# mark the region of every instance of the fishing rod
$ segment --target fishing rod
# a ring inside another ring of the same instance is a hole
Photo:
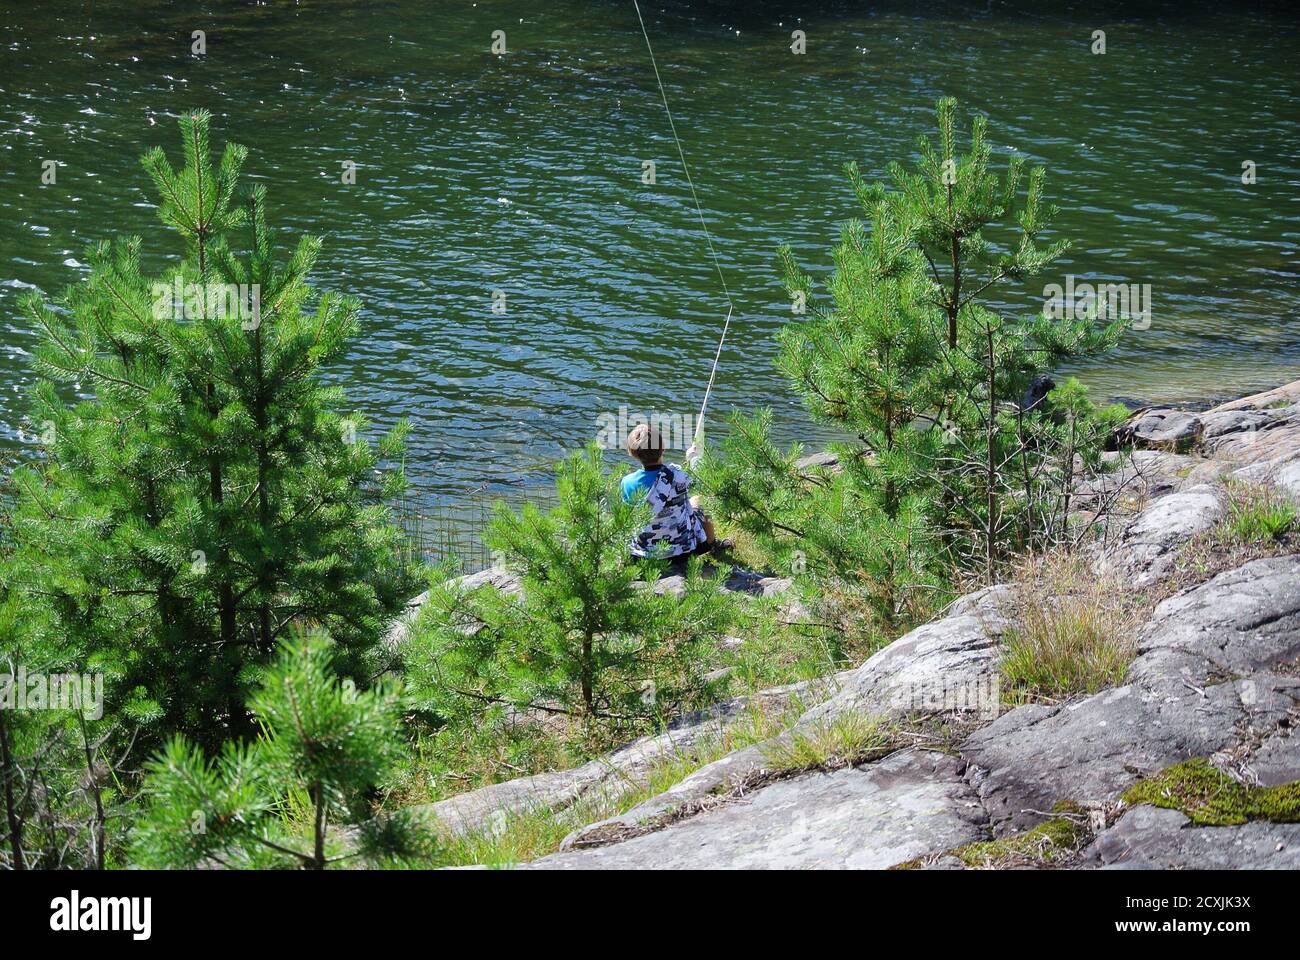
[[[662,80],[643,16],[637,0],[632,0],[636,11],[661,97],[669,122],[670,128],[704,235],[729,307],[708,380],[693,439],[693,446],[697,451],[703,439],[703,429],[704,419],[720,360],[721,354],[735,309],[711,235],[708,228],[684,152]]]

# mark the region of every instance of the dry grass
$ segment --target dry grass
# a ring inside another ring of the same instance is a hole
[[[1086,556],[1076,553],[1060,553],[1032,559],[1021,565],[1014,578],[1018,588],[1012,626],[1003,637],[1004,651],[1001,667],[1004,701],[1013,704],[1040,702],[1058,703],[1082,694],[1092,693],[1120,683],[1135,653],[1136,631],[1153,604],[1153,597],[1133,591],[1123,579],[1094,573]]]

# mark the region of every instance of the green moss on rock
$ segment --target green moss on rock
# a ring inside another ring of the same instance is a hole
[[[1022,833],[996,840],[979,841],[952,849],[940,856],[955,856],[970,868],[1003,868],[1023,866],[1051,866],[1073,858],[1087,837],[1086,810],[1068,801],[1061,801],[1053,806],[1053,812],[1060,815]],[[924,865],[928,859],[919,858],[895,866],[891,869],[915,869]]]
[[[1300,822],[1300,780],[1273,787],[1255,787],[1240,783],[1214,767],[1203,757],[1172,765],[1155,776],[1137,783],[1123,794],[1123,800],[1130,805],[1149,804],[1182,812],[1198,825],[1213,826],[1239,825],[1254,820],[1277,822]]]
[[[1026,861],[1048,865],[1075,852],[1080,829],[1078,823],[1062,818],[1054,818],[1026,832],[1000,840],[975,843],[954,851],[954,855],[971,867],[997,867],[1013,865]]]

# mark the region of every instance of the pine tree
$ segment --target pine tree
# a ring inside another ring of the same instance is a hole
[[[991,172],[984,117],[974,119],[969,152],[958,156],[951,99],[938,103],[939,146],[922,137],[918,171],[891,164],[893,187],[865,183],[852,163],[846,169],[867,222],[849,221],[835,249],[828,307],[812,302],[813,282],[782,249],[786,287],[813,307],[809,317],[782,330],[779,364],[815,419],[832,425],[854,439],[835,445],[840,472],[797,469],[798,449],[781,453],[769,441],[770,412],[735,420],[722,449],[707,454],[698,472],[719,516],[749,531],[778,558],[799,557],[811,573],[859,584],[890,629],[919,592],[929,591],[953,566],[979,569],[991,579],[1012,550],[1040,546],[1059,531],[1059,503],[1070,495],[1061,482],[1063,456],[1097,468],[1102,430],[1091,423],[1100,416],[1073,387],[1067,405],[1075,429],[1068,449],[1059,431],[1041,428],[1053,416],[1047,403],[1030,412],[1021,401],[1036,378],[1065,361],[1108,350],[1124,329],[1122,319],[1098,326],[1083,318],[1007,317],[988,306],[987,295],[997,285],[1034,276],[1066,249],[1064,240],[1040,248],[1039,239],[1055,210],[1042,205],[1044,172],[1035,168],[1020,201],[1023,162],[1013,156],[1003,177]],[[996,243],[984,233],[1002,228]]]
[[[3,567],[4,582],[21,597],[33,626],[72,645],[79,660],[107,673],[125,717],[148,726],[138,745],[147,749],[166,734],[184,730],[207,746],[251,730],[244,699],[281,638],[296,623],[326,628],[339,646],[339,668],[359,682],[374,672],[366,658],[412,588],[410,573],[398,562],[400,533],[383,506],[405,483],[401,468],[380,471],[380,460],[401,457],[402,429],[395,430],[374,449],[362,437],[365,421],[341,414],[342,393],[324,382],[321,370],[340,357],[358,322],[354,298],[314,293],[305,280],[320,251],[320,241],[304,237],[284,262],[278,262],[260,186],[235,199],[245,149],[229,143],[214,167],[210,155],[206,112],[181,117],[183,164],[175,170],[159,148],[142,159],[160,196],[160,220],[182,240],[182,257],[156,278],[144,275],[140,239],[100,243],[89,252],[91,274],[53,306],[34,294],[25,309],[44,336],[36,362],[42,375],[33,419],[43,442],[43,459],[16,473],[12,550]]]
[[[264,733],[253,743],[226,742],[217,758],[210,761],[199,746],[182,737],[173,738],[146,767],[146,810],[133,830],[135,863],[151,867],[193,868],[212,863],[230,867],[296,867],[318,870],[356,857],[374,865],[428,863],[436,848],[431,833],[408,811],[375,815],[368,798],[383,783],[404,751],[397,693],[381,686],[366,692],[338,679],[333,666],[333,646],[322,633],[304,633],[287,640],[250,703]],[[337,830],[346,827],[354,839],[347,843]]]
[[[434,710],[449,718],[477,715],[494,706],[561,714],[619,729],[660,721],[707,694],[704,676],[709,648],[730,620],[731,604],[717,586],[726,571],[707,577],[697,557],[689,564],[682,594],[657,593],[650,588],[662,572],[662,563],[631,560],[628,549],[633,536],[648,520],[644,505],[623,503],[616,481],[604,469],[599,448],[593,444],[557,465],[558,506],[546,513],[527,503],[519,513],[499,502],[486,542],[522,580],[522,597],[511,597],[489,585],[465,596],[454,583],[434,583],[409,655],[416,686]]]
[[[778,363],[816,420],[835,425],[856,440],[830,445],[843,467],[840,473],[803,472],[796,467],[798,449],[783,455],[769,442],[770,413],[733,420],[733,431],[719,452],[706,457],[700,472],[717,501],[721,514],[761,540],[780,561],[796,571],[807,554],[823,573],[864,586],[886,627],[892,627],[899,606],[908,604],[910,591],[931,585],[924,563],[922,454],[934,454],[936,434],[912,428],[916,420],[931,414],[943,392],[938,350],[926,323],[930,286],[924,262],[880,189],[866,186],[852,163],[846,169],[871,226],[855,219],[845,224],[834,252],[835,271],[830,280],[831,308],[815,307],[807,319],[783,328]],[[814,281],[799,269],[788,247],[780,251],[787,289],[808,298]]]
[[[913,246],[923,254],[935,283],[932,301],[942,315],[942,334],[936,337],[945,371],[944,396],[935,415],[946,424],[947,449],[929,462],[938,487],[936,523],[946,536],[950,556],[962,565],[978,566],[989,581],[1012,552],[1044,546],[1033,521],[1042,487],[1024,487],[1023,478],[1058,459],[1060,450],[1049,444],[1027,444],[1022,425],[1023,402],[1036,378],[1066,362],[1109,351],[1128,325],[1122,317],[1099,324],[1089,317],[1007,316],[990,303],[997,286],[1033,278],[1068,249],[1068,240],[1038,244],[1058,210],[1042,202],[1046,171],[1042,166],[1030,170],[1023,199],[1018,198],[1025,163],[1019,155],[1012,156],[1002,177],[991,171],[986,117],[973,118],[967,154],[959,155],[955,128],[955,100],[945,98],[937,103],[938,144],[923,137],[918,142],[921,158],[915,173],[894,162],[889,168],[895,190],[879,190]],[[1077,415],[1085,412],[1077,396],[1072,401]]]

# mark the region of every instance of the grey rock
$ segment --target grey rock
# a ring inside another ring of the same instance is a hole
[[[1000,836],[1025,830],[1041,822],[1056,801],[1066,799],[1092,808],[1112,800],[1141,777],[1152,775],[1175,762],[1232,748],[1240,742],[1236,727],[1257,723],[1261,728],[1273,726],[1286,714],[1284,701],[1245,705],[1239,684],[1227,683],[1207,687],[1205,696],[1188,688],[1180,695],[1150,691],[1136,684],[1124,685],[1062,708],[1024,707],[1011,711],[972,735],[959,749],[972,765],[972,778]]]
[[[915,629],[873,655],[851,674],[840,692],[799,721],[805,727],[847,712],[896,717],[929,712],[974,712],[991,721],[1001,709],[996,680],[1000,653],[999,640],[1007,625],[1014,594],[1009,585],[996,585],[958,599],[943,618]]]
[[[1266,425],[1259,429],[1227,434],[1216,440],[1213,455],[1227,463],[1257,467],[1253,472],[1261,482],[1271,482],[1268,474],[1275,471],[1280,465],[1293,462],[1300,456],[1300,418],[1295,417],[1281,418],[1270,415]]]
[[[1217,576],[1202,586],[1167,599],[1155,609],[1151,622],[1139,636],[1138,655],[1127,677],[1155,689],[1187,680],[1199,686],[1216,677],[1243,677],[1264,671],[1300,657],[1300,555],[1259,559]]]
[[[522,591],[520,578],[503,569],[493,567],[471,574],[454,578],[449,582],[465,593],[490,585],[510,595],[519,595]],[[429,593],[425,591],[408,601],[403,611],[389,629],[384,639],[385,648],[391,653],[397,653],[409,637],[411,628],[422,607],[428,599]]]
[[[1084,860],[1107,869],[1300,869],[1300,824],[1279,824],[1254,822],[1238,826],[1196,827],[1182,812],[1143,805],[1129,810],[1112,826],[1101,832],[1084,853]]]
[[[779,595],[790,590],[793,585],[792,579],[774,576],[733,566],[722,588],[726,591],[767,596]],[[505,593],[516,595],[522,593],[522,580],[518,575],[500,568],[492,568],[473,574],[457,578],[451,582],[466,592],[489,585]],[[657,593],[671,592],[678,593],[684,588],[685,580],[684,574],[669,567],[653,586]],[[428,595],[422,594],[409,603],[408,607],[418,606]],[[716,568],[706,562],[704,570],[706,574]]]
[[[1071,799],[1089,807],[1112,803],[1129,785],[1182,759],[1213,755],[1226,759],[1254,783],[1285,783],[1300,777],[1300,751],[1290,733],[1300,699],[1294,614],[1300,604],[1300,556],[1256,561],[1164,602],[1143,637],[1127,684],[1062,707],[1028,706],[1009,711],[967,739],[950,769],[916,769],[917,750],[904,751],[876,764],[831,774],[811,773],[763,784],[739,803],[715,799],[742,782],[762,782],[770,742],[735,751],[621,817],[590,826],[567,839],[562,852],[536,864],[548,868],[650,867],[879,866],[937,853],[988,836],[1018,832],[1041,823],[1056,800]],[[841,690],[805,713],[777,742],[813,729],[848,711],[890,714],[904,711],[899,692],[932,684],[935,677],[987,677],[996,669],[997,635],[1005,627],[1011,589],[1002,585],[972,594],[952,605],[945,618],[910,633],[841,678]],[[1153,833],[1139,853],[1115,854],[1123,832],[1107,832],[1090,853],[1090,865],[1194,864],[1265,865],[1262,826],[1251,825],[1233,839],[1217,833],[1199,846]],[[567,789],[558,779],[542,780],[545,789]],[[703,810],[676,820],[682,810]],[[486,808],[477,821],[491,823]],[[619,842],[587,847],[592,840]]]
[[[1203,426],[1202,443],[1207,450],[1213,451],[1229,438],[1245,433],[1253,433],[1270,425],[1275,418],[1269,411],[1238,409],[1207,413],[1201,416]]]
[[[1280,387],[1224,403],[1214,408],[1211,413],[1241,409],[1268,409],[1300,403],[1300,379]]]
[[[1102,456],[1107,471],[1084,480],[1076,487],[1076,494],[1082,505],[1091,507],[1128,499],[1148,499],[1174,492],[1188,485],[1187,477],[1197,468],[1207,463],[1202,457],[1186,454],[1178,454],[1155,450],[1109,451]]]
[[[1232,464],[1217,460],[1210,459],[1194,464],[1184,477],[1180,486],[1184,488],[1205,484],[1216,485],[1224,483],[1231,475],[1234,469]]]
[[[765,576],[758,583],[761,595],[769,597],[783,595],[789,592],[795,586],[792,578]]]
[[[736,567],[731,569],[723,587],[724,591],[761,596],[775,596],[787,593],[793,586],[792,579],[772,576],[767,574]],[[674,572],[670,571],[658,579],[653,586],[654,591],[659,594],[670,593],[680,595],[685,591],[686,578],[683,573]],[[711,568],[706,566],[706,572]]]
[[[1221,753],[1259,782],[1287,782],[1300,764],[1296,741],[1289,734],[1300,699],[1300,678],[1289,673],[1300,654],[1300,556],[1256,560],[1162,603],[1139,641],[1139,651],[1125,685],[1061,707],[1028,706],[1014,710],[973,734],[960,748],[999,834],[1032,827],[1057,800],[1068,799],[1090,806],[1112,801],[1132,783],[1180,760]]]
[[[812,772],[774,783],[742,800],[729,801],[653,832],[611,845],[566,850],[527,865],[534,869],[880,869],[987,837],[982,807],[964,779],[960,760],[937,752],[907,750],[867,766],[846,768],[830,773]]]
[[[1276,786],[1300,780],[1300,740],[1295,736],[1294,724],[1280,725],[1256,747],[1239,770],[1251,782],[1260,786]],[[1295,678],[1287,678],[1292,696],[1300,699],[1294,690]],[[1286,689],[1268,690],[1270,695]]]
[[[1139,586],[1151,582],[1166,573],[1172,565],[1174,550],[1194,536],[1212,527],[1222,515],[1224,507],[1220,490],[1208,484],[1201,484],[1157,498],[1149,504],[1126,528],[1118,540],[1099,558],[1097,570],[1132,575],[1134,584]]]
[[[1300,500],[1300,419],[1292,423],[1244,436],[1231,448],[1226,445],[1219,450],[1221,455],[1239,465],[1233,474],[1236,478],[1250,482],[1274,486]]]
[[[1286,493],[1294,500],[1300,501],[1300,458],[1293,461],[1279,465],[1273,473],[1272,480],[1275,486]]]
[[[652,588],[656,594],[672,594],[679,597],[684,595],[686,587],[686,576],[679,574],[674,574],[658,578]]]
[[[733,567],[722,589],[730,592],[760,596],[779,596],[792,590],[794,580]],[[523,589],[522,580],[518,575],[501,568],[493,567],[471,574],[454,578],[450,583],[465,593],[490,586],[508,595],[521,596]],[[411,626],[428,596],[427,590],[408,601],[404,610],[389,629],[383,641],[389,653],[396,653],[409,637]],[[685,587],[685,576],[670,569],[652,585],[656,593],[683,594]],[[798,603],[792,600],[787,609],[787,619],[808,619],[808,612]]]
[[[517,595],[522,592],[522,583],[519,576],[499,567],[493,567],[479,572],[455,578],[452,582],[461,590],[467,593],[487,586],[491,586],[505,594]]]
[[[823,451],[805,456],[795,461],[794,467],[802,473],[807,473],[821,470],[836,473],[840,471],[839,458],[836,454],[827,451]]]
[[[563,841],[561,848],[565,850],[579,847],[591,837],[642,832],[667,818],[675,816],[676,812],[707,800],[711,796],[763,774],[767,769],[766,744],[755,744],[734,751],[718,760],[703,766],[664,791],[642,802],[623,814],[591,824],[573,833]]]
[[[1158,409],[1146,411],[1138,415],[1128,426],[1133,443],[1141,447],[1182,452],[1192,447],[1202,434],[1203,423],[1197,415],[1180,410]]]
[[[1280,406],[1281,399],[1269,400],[1271,396],[1281,397],[1300,388],[1300,380],[1278,391],[1260,395],[1256,403],[1251,397],[1237,405],[1224,405],[1205,415],[1206,429],[1204,446],[1219,461],[1234,466],[1236,478],[1256,483],[1271,484],[1300,499],[1300,404],[1292,394],[1287,396],[1290,402]]]
[[[403,611],[395,620],[389,628],[383,640],[383,645],[388,654],[396,654],[405,643],[409,636],[411,627],[421,608],[428,598],[427,590],[408,601]]]

